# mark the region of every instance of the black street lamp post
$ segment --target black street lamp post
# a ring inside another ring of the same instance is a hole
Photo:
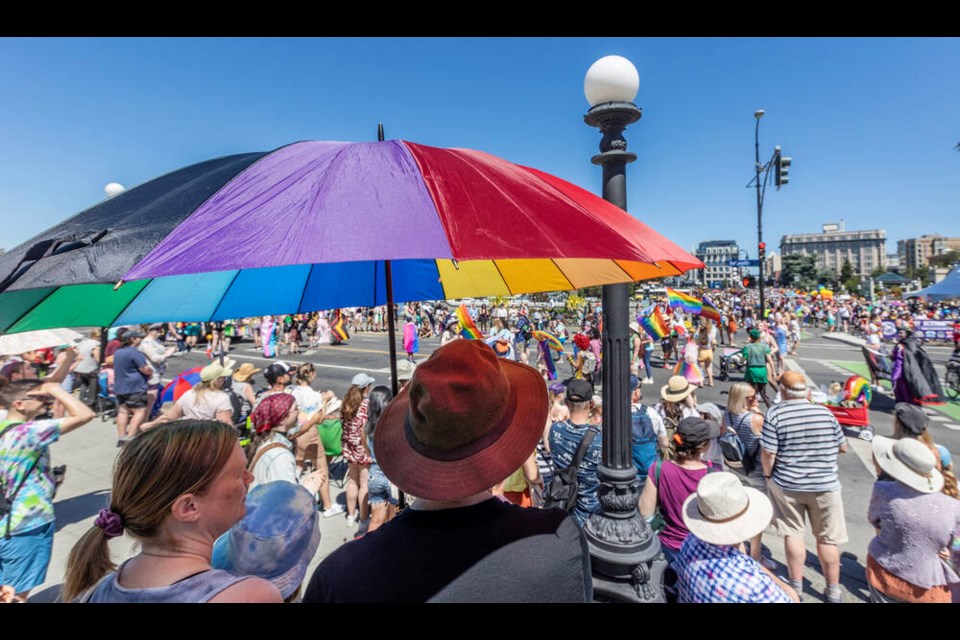
[[[602,431],[602,461],[598,469],[600,510],[592,513],[585,525],[585,532],[591,552],[595,598],[602,601],[629,602],[663,602],[662,579],[666,565],[658,539],[637,509],[640,488],[631,453],[631,428],[629,376],[629,284],[604,285],[602,290],[603,326],[602,400],[604,409]],[[627,151],[623,130],[641,118],[641,110],[633,103],[639,84],[639,77],[633,64],[620,56],[608,56],[597,61],[587,72],[584,89],[591,106],[583,121],[599,129],[603,135],[599,153],[591,161],[602,166],[604,199],[626,211],[626,164],[635,160],[637,155]]]

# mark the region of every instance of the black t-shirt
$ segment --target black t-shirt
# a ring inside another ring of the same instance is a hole
[[[571,517],[559,509],[526,509],[494,498],[472,506],[435,511],[406,510],[372,533],[342,546],[324,559],[313,573],[302,602],[589,602],[592,598],[592,583],[589,554],[585,538]]]

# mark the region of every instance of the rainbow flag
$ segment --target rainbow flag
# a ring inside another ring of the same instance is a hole
[[[555,363],[554,363],[550,347],[548,341],[544,340],[539,342],[539,348],[540,354],[546,368],[548,380],[553,381],[558,377]]]
[[[532,330],[532,337],[539,342],[547,342],[548,346],[553,349],[561,352],[564,351],[563,343],[555,336],[545,331],[539,330]]]
[[[702,306],[701,317],[712,320],[719,325],[721,321],[721,317],[719,311],[713,303],[705,296],[702,301]]]
[[[461,336],[467,339],[483,339],[483,335],[470,316],[465,304],[461,304],[455,312],[461,327]]]
[[[348,340],[349,336],[344,325],[344,319],[342,313],[338,309],[336,319],[331,328],[332,335],[340,342]]]
[[[659,307],[655,307],[652,313],[641,318],[639,323],[646,331],[650,336],[656,340],[661,340],[668,336],[670,332],[668,325],[661,313]]]
[[[692,314],[701,314],[702,308],[702,304],[701,300],[670,288],[666,288],[666,291],[670,307],[675,308],[680,307],[686,312]]]

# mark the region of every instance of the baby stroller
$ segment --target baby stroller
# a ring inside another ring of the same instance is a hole
[[[734,347],[724,347],[719,359],[719,369],[718,380],[725,381],[729,379],[731,371],[744,372],[746,363],[741,353],[742,349]]]

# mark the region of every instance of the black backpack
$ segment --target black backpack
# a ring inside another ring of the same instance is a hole
[[[237,425],[240,424],[244,416],[242,415],[243,403],[243,398],[233,389],[232,382],[233,381],[232,376],[226,377],[226,379],[222,389],[228,396],[231,402],[232,414],[231,420],[233,425]]]
[[[589,427],[583,437],[569,466],[556,472],[544,497],[543,508],[558,508],[570,513],[577,504],[579,486],[578,477],[579,466],[584,458],[591,443],[598,432],[595,427]]]

